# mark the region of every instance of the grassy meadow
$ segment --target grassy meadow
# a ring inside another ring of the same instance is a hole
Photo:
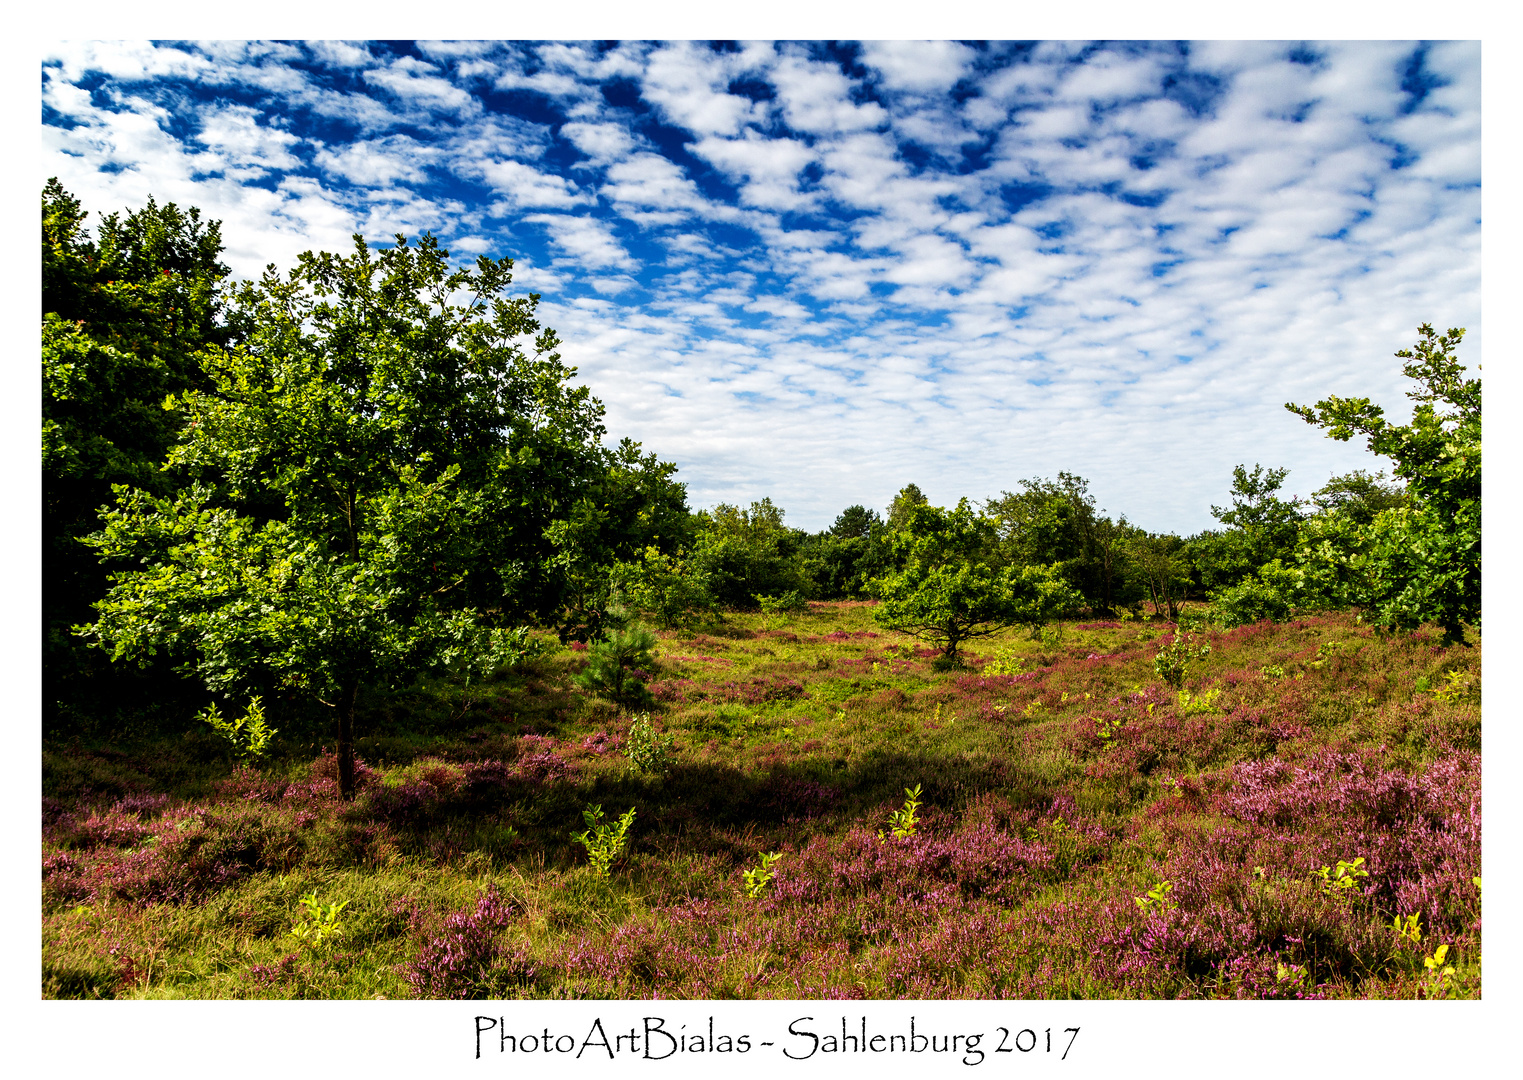
[[[430,684],[371,704],[360,722],[358,798],[339,800],[334,755],[289,723],[256,768],[238,768],[211,729],[123,741],[46,743],[43,762],[42,993],[45,998],[1093,998],[1392,998],[1480,996],[1480,645],[1442,646],[1437,631],[1379,636],[1344,613],[1223,630],[1197,625],[1182,693],[1164,685],[1154,658],[1183,629],[1161,621],[1067,623],[1038,641],[1021,629],[971,642],[960,669],[934,665],[935,650],[874,625],[871,604],[841,601],[790,613],[729,613],[698,631],[660,631],[650,710],[624,710],[572,685],[586,653],[554,643],[519,670],[481,685]],[[633,808],[625,845],[600,874],[578,841],[594,805],[613,823]],[[668,763],[632,764],[630,731],[641,711],[672,741]]]

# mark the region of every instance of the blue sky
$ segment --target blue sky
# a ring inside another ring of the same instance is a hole
[[[529,43],[307,44],[63,43],[43,52],[43,168],[98,212],[141,206],[150,193],[221,217],[233,271],[244,276],[310,248],[346,249],[355,230],[377,239],[432,230],[459,256],[513,255],[518,286],[544,294],[543,318],[568,340],[564,354],[608,407],[608,428],[678,463],[695,508],[770,496],[797,526],[822,528],[852,502],[879,507],[912,480],[937,502],[985,498],[1063,469],[1087,477],[1100,505],[1150,528],[1189,532],[1212,525],[1209,505],[1225,503],[1234,463],[1289,466],[1288,491],[1306,495],[1335,472],[1380,465],[1357,445],[1335,444],[1280,407],[1333,394],[1369,396],[1401,415],[1404,387],[1393,352],[1412,343],[1418,323],[1469,327],[1462,361],[1480,362],[1480,45],[1476,43],[943,43]]]

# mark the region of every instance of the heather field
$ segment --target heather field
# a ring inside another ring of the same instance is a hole
[[[1191,645],[1210,643],[1176,694],[1155,674],[1155,656],[1177,630],[1162,621],[1073,623],[1039,641],[1015,630],[969,649],[966,669],[934,670],[932,649],[874,626],[868,603],[815,604],[797,614],[729,614],[695,634],[661,633],[649,736],[630,760],[631,717],[570,683],[584,654],[554,645],[519,672],[476,687],[435,685],[365,715],[358,798],[339,800],[332,754],[280,738],[260,769],[235,769],[209,733],[107,748],[75,743],[45,748],[43,816],[43,996],[66,998],[679,997],[888,998],[1076,997],[1365,998],[1467,997],[1480,995],[1480,646],[1441,646],[1436,632],[1379,636],[1343,614],[1191,633]],[[603,808],[605,833],[633,808],[622,849],[604,848],[605,874],[578,841],[591,806]]]

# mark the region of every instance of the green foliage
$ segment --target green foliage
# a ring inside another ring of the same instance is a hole
[[[1179,616],[1179,605],[1184,600],[1190,581],[1184,543],[1175,535],[1150,533],[1137,530],[1128,535],[1121,543],[1129,562],[1141,580],[1153,605],[1154,613],[1176,621]]]
[[[206,386],[194,354],[203,347],[221,340],[216,289],[229,271],[219,260],[222,248],[218,222],[202,222],[199,211],[148,201],[143,210],[101,218],[93,236],[86,227],[87,212],[53,178],[42,191],[41,249],[42,281],[41,361],[43,648],[44,707],[50,718],[61,701],[103,712],[122,707],[121,694],[131,683],[111,676],[69,631],[72,626],[90,617],[91,605],[107,591],[107,570],[80,538],[99,528],[98,508],[110,501],[114,484],[127,484],[165,495],[175,479],[160,469],[183,421],[162,408],[165,395]],[[166,691],[162,683],[150,689],[161,699]]]
[[[1085,478],[1061,471],[1056,480],[1021,480],[1019,493],[1003,492],[1000,497],[989,501],[984,510],[996,521],[1003,560],[1017,565],[1049,565],[1082,595],[1083,602],[1098,610],[1109,610],[1130,600],[1137,586],[1130,572],[1125,541],[1134,531],[1123,516],[1116,520],[1099,516]]]
[[[1170,897],[1174,887],[1171,881],[1162,881],[1154,884],[1144,896],[1133,897],[1134,901],[1141,911],[1147,912],[1171,910],[1177,909],[1179,904]]]
[[[1189,716],[1208,715],[1217,711],[1216,702],[1222,691],[1220,687],[1214,687],[1196,694],[1184,689],[1178,690],[1178,705],[1182,715]]]
[[[1257,463],[1251,474],[1241,465],[1234,466],[1230,508],[1211,507],[1212,515],[1225,525],[1242,530],[1248,540],[1256,562],[1262,562],[1288,550],[1294,542],[1301,515],[1300,500],[1293,498],[1289,500],[1282,499],[1277,495],[1289,470],[1284,468],[1266,470]]]
[[[298,939],[303,945],[313,949],[320,949],[331,944],[334,940],[343,936],[345,932],[339,921],[340,914],[349,901],[320,904],[315,890],[300,897],[299,902],[304,915],[290,931],[290,935]]]
[[[1307,561],[1343,559],[1351,571],[1350,600],[1368,609],[1375,624],[1392,629],[1411,629],[1430,620],[1442,627],[1448,641],[1462,641],[1466,622],[1478,624],[1480,616],[1481,516],[1481,388],[1479,379],[1466,379],[1454,353],[1465,331],[1454,327],[1441,337],[1429,324],[1421,325],[1416,349],[1399,351],[1404,374],[1418,385],[1406,395],[1416,403],[1410,424],[1393,425],[1369,399],[1329,397],[1310,408],[1287,404],[1287,408],[1342,442],[1363,434],[1371,451],[1393,459],[1395,478],[1405,482],[1406,503],[1378,510],[1366,527],[1357,526],[1348,545],[1318,544],[1306,554]]]
[[[639,772],[664,776],[671,768],[674,736],[656,732],[648,713],[642,713],[633,720],[627,737],[624,753],[634,768]]]
[[[836,537],[843,539],[866,539],[884,523],[876,511],[860,505],[854,505],[841,512],[828,531]]]
[[[633,806],[615,822],[605,822],[601,805],[592,805],[583,810],[583,817],[587,828],[583,832],[571,834],[572,840],[586,848],[592,870],[600,877],[608,877],[611,865],[623,854],[628,842],[628,833],[637,813]]]
[[[606,471],[591,470],[583,479],[584,489],[567,508],[551,507],[543,533],[551,548],[546,585],[560,594],[553,620],[560,629],[562,641],[600,631],[608,604],[621,601],[655,616],[666,626],[682,625],[713,606],[706,580],[681,553],[692,541],[692,520],[687,511],[685,486],[674,479],[676,466],[640,452],[639,445],[625,438],[607,457]]]
[[[762,595],[757,596],[758,605],[765,614],[774,614],[807,610],[808,605],[806,600],[795,590],[790,590],[776,596]]]
[[[1229,628],[1264,620],[1285,621],[1298,606],[1304,575],[1300,570],[1283,566],[1278,558],[1260,567],[1255,575],[1216,593],[1212,596],[1211,615],[1223,626]]]
[[[1328,483],[1312,494],[1311,501],[1321,514],[1341,517],[1358,526],[1369,526],[1380,513],[1407,505],[1409,501],[1404,487],[1397,483],[1387,482],[1383,471],[1372,475],[1363,470],[1355,470],[1347,474],[1333,476]]]
[[[994,521],[974,512],[965,498],[951,511],[920,504],[910,513],[905,529],[893,537],[894,552],[904,569],[873,581],[873,590],[882,601],[873,616],[880,625],[912,634],[941,645],[948,662],[956,661],[961,643],[970,638],[995,633],[1008,626],[1022,624],[1037,630],[1047,621],[1075,609],[1082,597],[1050,567],[998,567],[989,560],[997,554]]]
[[[1351,861],[1339,860],[1335,867],[1323,866],[1311,872],[1323,892],[1337,896],[1349,896],[1356,885],[1359,878],[1366,878],[1370,874],[1361,867],[1365,861],[1364,857],[1357,857]]]
[[[655,546],[647,546],[638,553],[638,559],[616,563],[612,572],[614,593],[633,609],[652,615],[667,629],[692,624],[713,611],[714,601],[708,587],[707,575],[699,572],[691,557],[668,555]]]
[[[631,706],[649,705],[651,698],[643,680],[657,663],[651,651],[657,645],[657,638],[649,629],[632,620],[625,609],[614,607],[608,612],[608,624],[602,636],[590,644],[587,651],[587,666],[573,681],[582,688],[621,704]]]
[[[1212,648],[1207,643],[1195,644],[1193,635],[1177,628],[1171,640],[1156,653],[1154,661],[1154,671],[1164,683],[1177,691],[1183,688],[1191,662],[1208,656]]]
[[[234,756],[242,763],[246,764],[264,756],[273,737],[278,731],[267,726],[260,698],[256,696],[250,700],[244,715],[236,719],[226,719],[222,717],[215,703],[210,704],[198,717],[207,723],[230,744]]]
[[[784,511],[765,498],[746,509],[722,503],[711,512],[700,515],[698,538],[689,558],[693,569],[706,581],[708,589],[718,603],[733,608],[755,608],[758,596],[808,591],[796,557],[804,534],[784,527]]]
[[[288,278],[273,270],[238,289],[228,317],[237,344],[207,347],[199,354],[211,391],[186,391],[169,402],[187,421],[169,463],[193,479],[170,497],[123,488],[92,543],[104,559],[123,566],[87,635],[118,659],[142,660],[164,649],[213,690],[279,685],[333,706],[339,715],[340,787],[353,795],[353,710],[359,684],[400,687],[427,670],[486,673],[521,659],[523,638],[514,625],[556,611],[564,598],[545,523],[604,468],[599,406],[558,359],[558,338],[534,319],[537,297],[506,298],[512,260],[479,259],[474,269],[455,269],[432,237],[375,252],[357,235],[352,256],[305,253]]]
[[[918,826],[918,810],[921,805],[920,797],[922,789],[918,783],[914,788],[905,788],[906,800],[900,808],[889,813],[889,830],[894,837],[902,839],[914,835]],[[880,831],[879,836],[883,837],[884,833]]]
[[[898,533],[904,531],[909,525],[916,508],[929,505],[929,500],[913,482],[901,489],[891,502],[885,524],[889,533]]]
[[[758,858],[759,866],[745,870],[743,874],[745,894],[748,898],[756,899],[761,897],[774,876],[774,865],[783,857],[781,852],[760,853]]]

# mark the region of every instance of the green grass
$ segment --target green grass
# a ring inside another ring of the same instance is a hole
[[[43,996],[67,998],[397,998],[415,993],[403,972],[493,889],[507,921],[478,927],[485,958],[451,984],[470,996],[1177,996],[1275,996],[1286,983],[1183,944],[1136,975],[1096,957],[1095,940],[1115,940],[1119,956],[1144,925],[1130,900],[1198,854],[1210,887],[1181,879],[1182,904],[1199,921],[1244,911],[1260,954],[1304,959],[1325,996],[1416,996],[1430,992],[1420,960],[1379,934],[1394,915],[1377,896],[1337,910],[1309,891],[1305,871],[1341,843],[1335,820],[1310,816],[1281,848],[1213,802],[1242,788],[1232,768],[1253,761],[1319,762],[1327,752],[1363,753],[1374,766],[1417,781],[1480,750],[1480,648],[1438,647],[1436,634],[1379,638],[1344,614],[1209,634],[1214,650],[1188,673],[1193,712],[1157,681],[1151,658],[1171,626],[1145,622],[1065,631],[1043,642],[1017,630],[973,643],[962,671],[937,672],[919,642],[877,628],[867,604],[815,604],[794,614],[731,614],[700,632],[660,634],[656,726],[675,737],[675,764],[665,777],[638,774],[615,748],[634,718],[571,686],[583,656],[558,647],[515,673],[472,688],[433,681],[389,700],[367,700],[357,749],[375,774],[353,805],[323,789],[322,733],[270,716],[283,733],[257,774],[238,773],[209,731],[112,745],[57,744],[44,747]],[[628,853],[601,879],[572,839],[587,805],[637,810]],[[1445,994],[1478,993],[1480,940],[1465,898],[1452,890],[1437,911],[1462,973]],[[346,903],[335,942],[314,950],[292,935],[304,893]],[[893,847],[873,838],[916,784],[923,803],[917,835]],[[748,900],[742,876],[764,850],[784,852],[769,890]],[[1270,860],[1271,892],[1254,892],[1253,860]],[[1405,873],[1392,854],[1381,869],[1393,897]],[[1312,943],[1297,947],[1283,920],[1300,919]],[[1445,871],[1458,882],[1480,872],[1477,864]],[[1019,679],[981,675],[993,663]],[[1121,717],[1107,739],[1101,717]],[[1403,838],[1371,834],[1374,848]],[[1446,697],[1418,688],[1455,685]]]

